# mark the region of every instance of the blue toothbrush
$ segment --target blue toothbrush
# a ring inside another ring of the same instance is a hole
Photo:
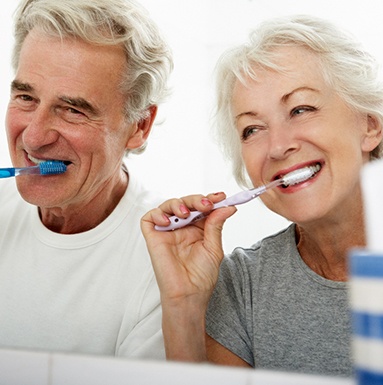
[[[21,175],[29,175],[33,174],[38,175],[49,175],[60,174],[65,172],[67,168],[63,161],[47,161],[39,164],[39,165],[21,168],[0,168],[0,178],[4,178],[13,177]]]

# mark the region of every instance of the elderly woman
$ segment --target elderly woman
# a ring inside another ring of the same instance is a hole
[[[286,229],[264,239],[250,248],[236,248],[231,255],[224,257],[221,245],[221,231],[225,220],[235,212],[234,206],[211,211],[212,205],[225,197],[223,193],[204,196],[196,195],[170,200],[146,214],[142,221],[142,229],[146,239],[161,291],[163,311],[163,328],[168,359],[195,361],[207,360],[220,364],[331,375],[351,376],[353,372],[350,350],[351,325],[349,315],[347,285],[347,254],[351,248],[365,245],[362,198],[359,174],[364,164],[380,156],[382,133],[383,89],[379,82],[376,62],[352,38],[328,22],[307,15],[267,21],[253,32],[248,43],[226,53],[218,65],[218,105],[217,112],[219,135],[226,153],[231,157],[237,182],[248,187],[263,185],[290,172],[315,165],[317,171],[313,177],[298,184],[271,189],[260,197],[267,207],[292,222]],[[167,226],[171,215],[187,218],[193,209],[209,214],[207,218],[172,232],[155,231],[155,225]]]

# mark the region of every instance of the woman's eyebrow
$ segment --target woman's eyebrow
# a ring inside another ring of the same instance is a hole
[[[312,92],[319,93],[319,90],[316,89],[311,87],[305,86],[301,86],[284,95],[283,95],[281,99],[283,103],[286,103],[290,97],[297,93],[304,92]]]
[[[289,99],[289,98],[298,93],[305,92],[313,92],[317,93],[321,92],[317,89],[311,87],[305,86],[301,86],[282,96],[281,100],[284,105]],[[235,121],[238,121],[241,117],[246,116],[252,117],[255,118],[258,116],[258,113],[254,111],[245,111],[235,116]]]
[[[251,111],[246,111],[241,113],[236,116],[235,117],[236,122],[238,120],[242,117],[245,116],[256,117],[259,115],[255,112]]]

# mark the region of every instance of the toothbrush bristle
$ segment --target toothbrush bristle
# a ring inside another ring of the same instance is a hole
[[[288,186],[303,182],[304,181],[310,178],[314,175],[316,171],[316,167],[304,167],[306,168],[299,169],[291,172],[287,174],[283,177],[284,185]]]
[[[51,175],[64,173],[67,169],[67,166],[61,161],[47,161],[39,164],[40,168],[41,175]]]

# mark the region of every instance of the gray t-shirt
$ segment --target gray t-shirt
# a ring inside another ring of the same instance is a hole
[[[249,249],[236,248],[230,256],[226,256],[221,266],[220,276],[209,306],[207,316],[207,333],[218,342],[256,368],[309,373],[338,376],[353,376],[353,370],[351,352],[351,322],[348,301],[347,283],[328,280],[318,275],[309,268],[300,257],[295,241],[295,225],[290,225],[287,229],[264,239]]]

